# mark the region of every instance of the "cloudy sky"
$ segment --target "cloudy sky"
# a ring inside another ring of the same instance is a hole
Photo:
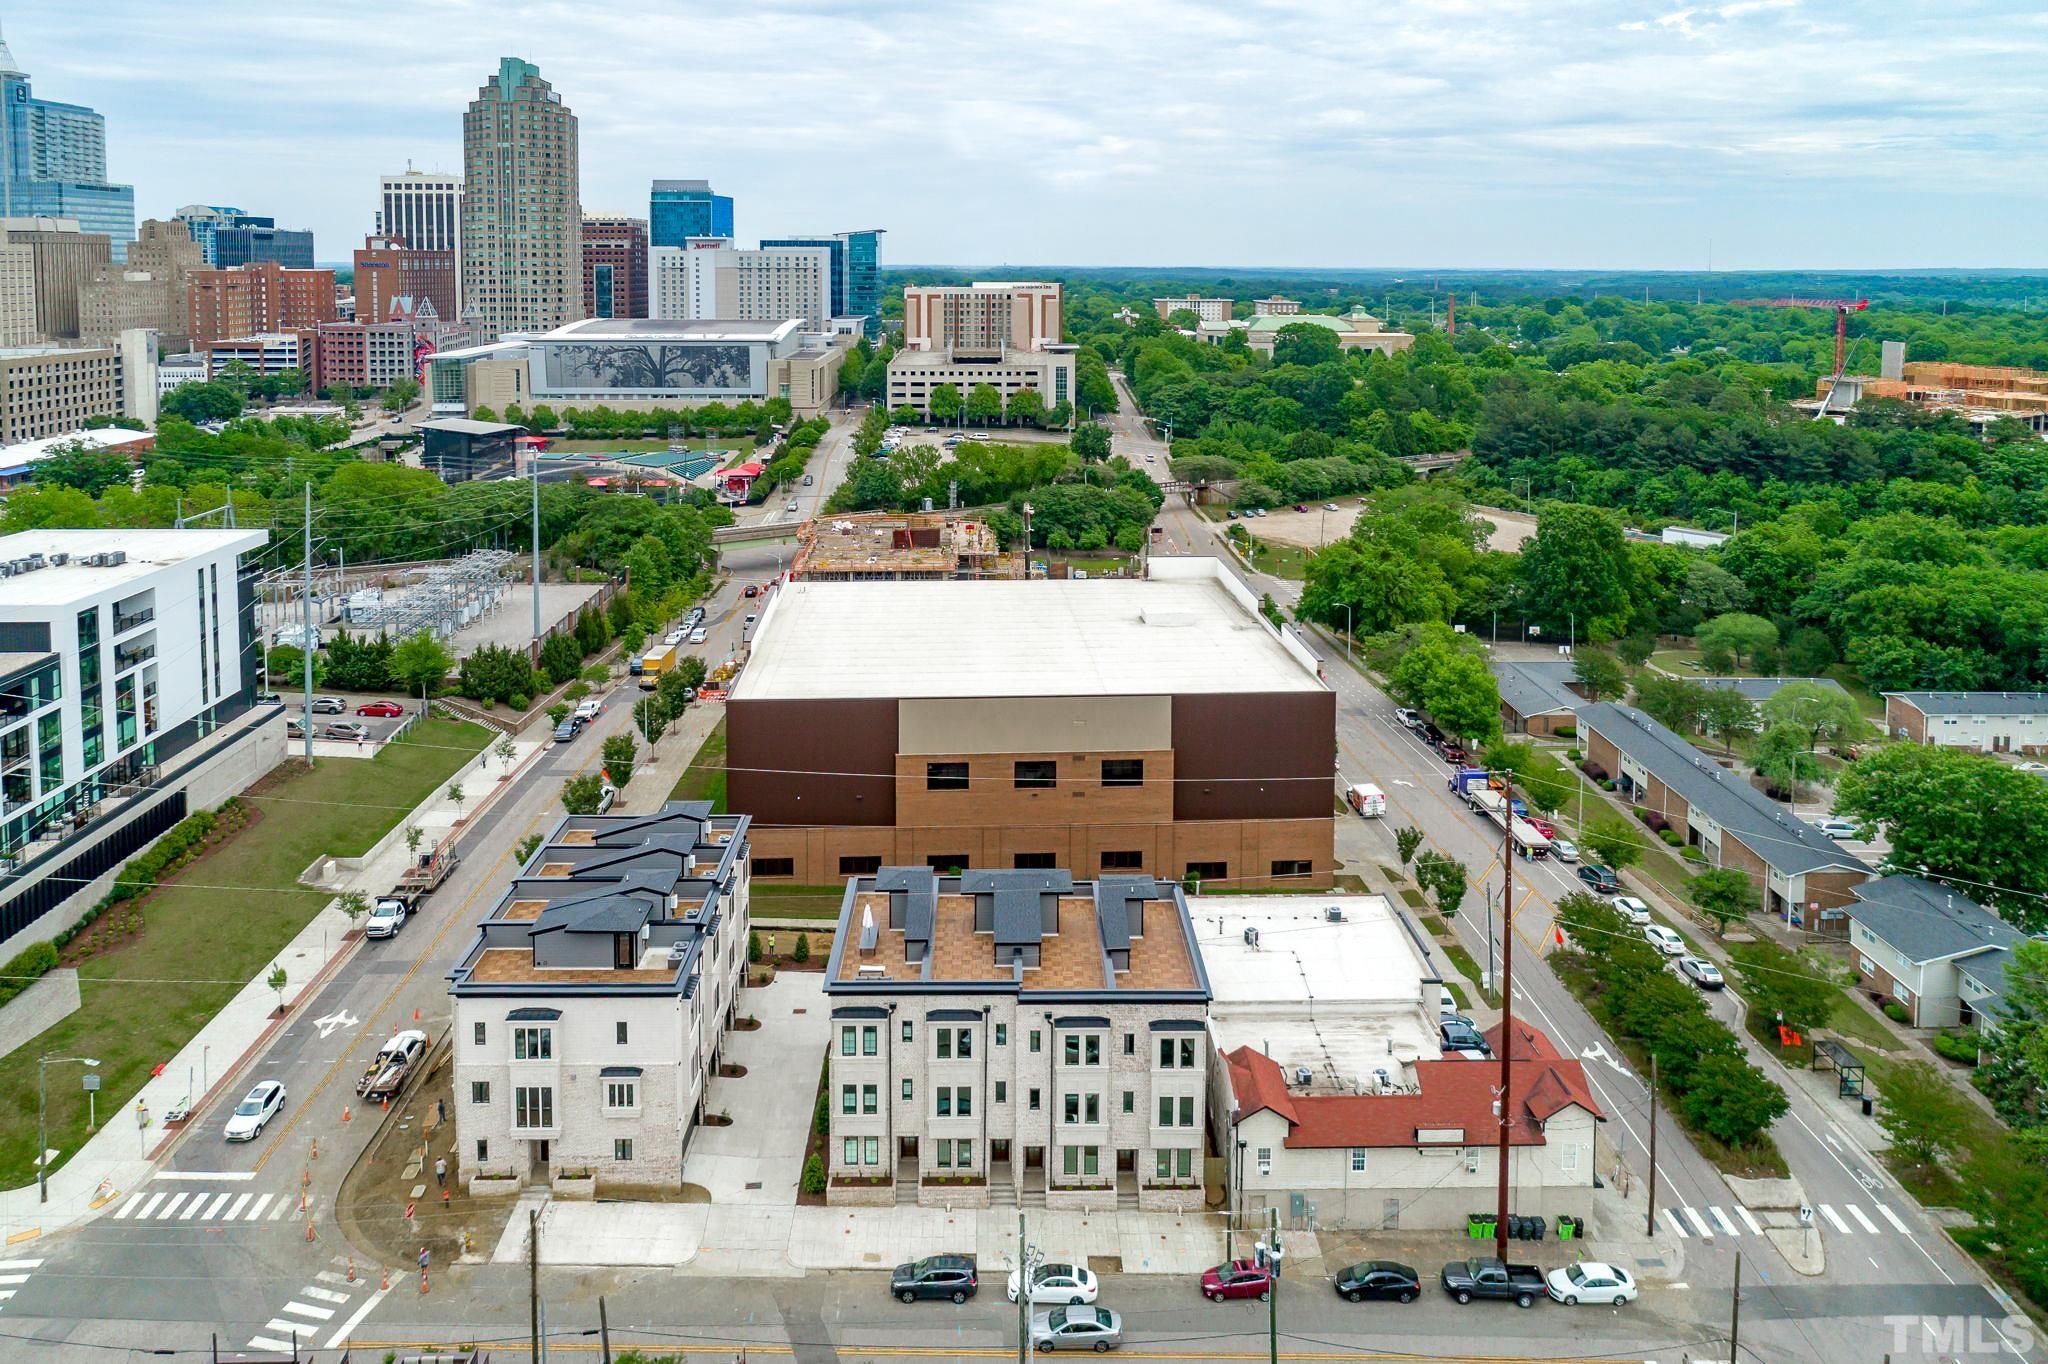
[[[515,0],[216,0],[200,9],[166,0],[17,0],[3,10],[5,36],[41,97],[92,104],[108,116],[112,177],[135,184],[139,216],[163,216],[188,201],[235,205],[315,230],[321,260],[344,259],[370,225],[379,173],[460,167],[460,112],[503,54],[535,61],[580,118],[584,209],[645,215],[649,179],[700,176],[737,198],[738,235],[884,226],[887,263],[1678,268],[1829,268],[2042,267],[2048,187],[2048,8],[2034,2],[1574,0],[1069,0],[743,0],[737,4]]]

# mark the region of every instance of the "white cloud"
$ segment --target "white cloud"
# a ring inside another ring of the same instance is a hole
[[[505,54],[533,60],[580,116],[585,207],[643,213],[650,178],[703,175],[737,198],[741,235],[865,225],[889,227],[885,259],[993,263],[1693,265],[1710,233],[1737,265],[2038,264],[2048,15],[2018,2],[1838,7],[1780,0],[1668,3],[1652,11],[1635,0],[1425,0],[1397,8],[1328,0],[1070,0],[993,7],[922,0],[759,0],[742,8],[693,2],[598,7],[569,0],[362,0],[343,8],[220,0],[205,21],[146,0],[98,0],[88,41],[72,0],[18,0],[6,16],[8,41],[44,96],[93,104],[108,115],[114,175],[134,182],[145,216],[193,201],[233,203],[316,229],[322,258],[341,258],[370,225],[376,175],[405,165],[458,167],[460,110]]]

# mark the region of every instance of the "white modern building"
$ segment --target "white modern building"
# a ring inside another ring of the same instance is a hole
[[[675,320],[736,320],[755,321],[799,319],[809,331],[825,331],[833,316],[831,293],[831,251],[823,246],[738,249],[726,238],[692,237],[683,246],[657,246],[650,249],[650,317]]]
[[[1209,988],[1181,887],[1146,876],[1107,876],[1079,883],[1060,870],[969,871],[949,876],[921,867],[891,867],[849,880],[825,980],[832,1027],[828,1049],[828,1198],[832,1203],[972,1207],[1038,1204],[1054,1209],[1113,1210],[1123,1202],[1161,1211],[1202,1207],[1209,1050],[1204,1030]]]
[[[1022,390],[1036,390],[1047,409],[1072,400],[1076,389],[1075,347],[1062,341],[1062,288],[1057,282],[978,282],[967,285],[905,287],[903,342],[888,367],[888,406],[910,405],[930,414],[933,395],[947,385],[963,398],[980,385],[990,387],[1005,401]]]
[[[160,397],[187,383],[204,382],[208,379],[207,358],[203,352],[190,352],[160,357],[156,373],[157,391]]]
[[[709,803],[672,802],[653,815],[564,816],[522,866],[449,976],[454,1016],[454,1094],[459,1176],[473,1188],[592,1179],[600,1190],[608,1184],[679,1186],[684,1155],[704,1115],[703,1100],[743,983],[749,933],[746,816],[711,815]]]
[[[1231,317],[1233,300],[1226,297],[1207,297],[1191,293],[1181,297],[1155,298],[1153,304],[1158,317],[1163,321],[1168,319],[1176,312],[1184,310],[1193,313],[1201,323],[1222,324]]]
[[[267,333],[208,342],[204,350],[209,378],[217,375],[230,363],[241,362],[260,375],[273,375],[288,369],[311,370],[310,346],[306,344],[309,333],[293,332]]]
[[[1496,1063],[1443,1052],[1438,1025],[1442,985],[1423,934],[1383,896],[1204,898],[1195,915],[1199,949],[1212,975],[1211,1031],[1218,1053],[1210,1109],[1236,1211],[1258,1226],[1272,1207],[1291,1225],[1432,1228],[1456,1227],[1473,1208],[1488,1207],[1497,1172]],[[1517,1021],[1511,1142],[1515,1212],[1590,1214],[1598,1111],[1578,1060],[1561,1057],[1542,1034]],[[1498,1026],[1487,1036],[1497,1050],[1502,1044]]]

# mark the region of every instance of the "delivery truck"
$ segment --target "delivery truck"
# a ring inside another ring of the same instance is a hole
[[[640,668],[640,689],[654,691],[660,677],[675,666],[678,653],[677,646],[665,644],[650,650],[642,656]]]

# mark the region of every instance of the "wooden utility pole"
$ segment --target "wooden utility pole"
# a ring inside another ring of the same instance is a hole
[[[612,1364],[612,1356],[609,1340],[607,1311],[604,1297],[600,1296],[598,1301],[600,1320],[600,1335],[601,1351],[603,1364]]]
[[[529,1283],[532,1360],[537,1364],[541,1359],[540,1301],[538,1291],[538,1209],[529,1211]]]
[[[1512,1110],[1513,1003],[1512,978],[1514,896],[1513,891],[1513,825],[1515,821],[1512,777],[1504,779],[1501,795],[1503,820],[1502,861],[1504,875],[1501,996],[1503,1009],[1499,1086],[1498,1175],[1495,1240],[1497,1257],[1504,1262],[1508,1259],[1508,1235]]]
[[[1651,1057],[1648,1189],[1648,1208],[1646,1222],[1646,1237],[1654,1240],[1657,1187],[1657,1133],[1658,1101],[1657,1056],[1653,1053]]]
[[[1742,1253],[1738,1250],[1735,1257],[1733,1290],[1731,1296],[1730,1360],[1733,1364],[1739,1359],[1739,1331]]]

